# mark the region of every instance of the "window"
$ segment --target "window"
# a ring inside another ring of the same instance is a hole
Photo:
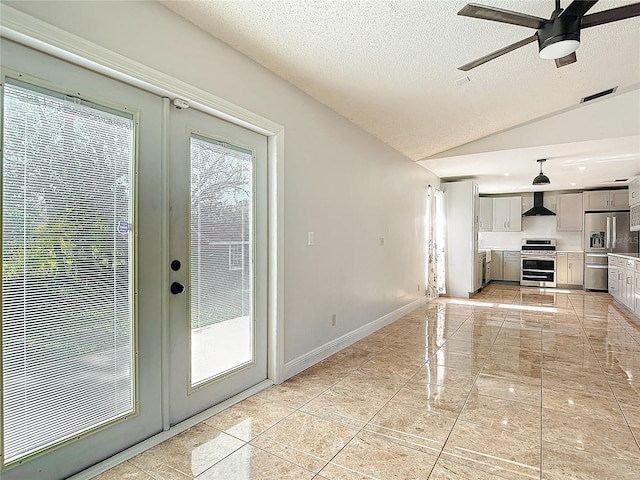
[[[79,436],[135,412],[135,388],[133,278],[133,196],[134,122],[132,116],[8,78],[3,88],[2,227],[2,420],[5,463],[10,463]]]
[[[241,270],[242,266],[243,246],[241,245],[229,245],[229,270]]]

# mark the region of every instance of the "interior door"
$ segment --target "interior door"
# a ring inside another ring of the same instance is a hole
[[[160,393],[160,258],[159,171],[161,98],[2,39],[2,392],[2,461],[0,467],[3,480],[66,478],[162,430]]]
[[[267,326],[266,322],[267,276],[267,139],[263,136],[197,110],[172,107],[170,117],[171,130],[170,187],[171,210],[170,215],[169,251],[171,259],[170,344],[170,421],[173,425],[267,379]]]

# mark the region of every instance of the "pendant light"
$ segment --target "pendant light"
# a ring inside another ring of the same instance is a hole
[[[535,177],[532,184],[535,185],[545,185],[550,184],[550,180],[547,176],[543,174],[542,168],[542,164],[547,160],[545,159],[538,159],[537,162],[540,163],[540,171],[539,175]]]

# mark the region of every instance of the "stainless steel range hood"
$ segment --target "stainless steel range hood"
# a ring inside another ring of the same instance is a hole
[[[522,214],[522,216],[534,216],[551,215],[555,216],[556,214],[550,210],[543,206],[543,192],[534,192],[534,207]]]

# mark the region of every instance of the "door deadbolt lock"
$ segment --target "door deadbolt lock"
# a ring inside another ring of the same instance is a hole
[[[170,290],[172,294],[177,295],[183,293],[185,289],[184,285],[178,282],[173,282],[170,287]]]

